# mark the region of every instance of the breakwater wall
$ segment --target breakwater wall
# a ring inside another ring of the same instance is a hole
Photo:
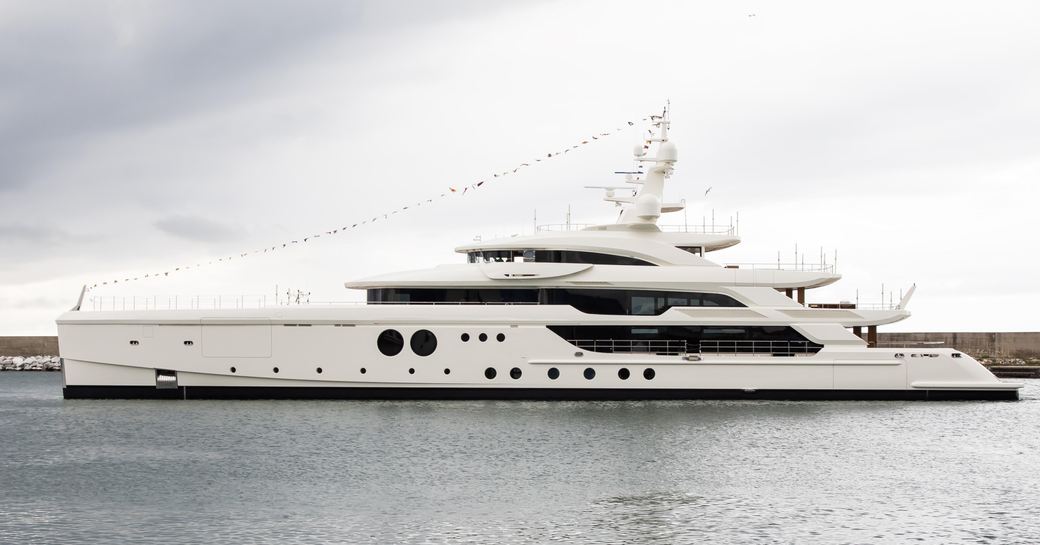
[[[944,346],[954,348],[978,358],[1013,358],[1027,360],[1040,359],[1040,332],[1002,332],[996,333],[974,332],[937,332],[915,333],[881,332],[878,341],[881,346],[905,343],[909,344],[941,341]]]
[[[58,344],[56,336],[0,336],[0,356],[20,356],[24,357],[31,356],[47,355],[49,356],[58,355]]]

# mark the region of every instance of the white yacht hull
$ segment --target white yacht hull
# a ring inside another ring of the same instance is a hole
[[[547,323],[633,323],[637,316],[584,316],[568,308],[478,307],[434,308],[405,305],[392,308],[371,307],[225,312],[153,311],[145,313],[70,312],[58,320],[65,398],[166,398],[175,399],[254,398],[587,400],[729,398],[814,399],[1017,399],[1020,384],[1001,382],[975,360],[950,348],[868,348],[860,344],[825,344],[817,353],[789,355],[757,354],[688,354],[608,353],[579,349],[547,328]],[[388,328],[401,332],[405,343],[400,353],[386,357],[377,347],[377,337]],[[412,333],[427,329],[437,338],[436,348],[427,356],[417,355],[408,344]],[[667,314],[651,318],[656,323],[696,323]]]

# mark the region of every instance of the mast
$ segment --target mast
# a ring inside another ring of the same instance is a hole
[[[659,129],[658,134],[648,140],[658,143],[655,156],[648,158],[642,144],[636,148],[634,153],[636,161],[647,165],[645,177],[638,192],[624,209],[618,221],[619,224],[637,225],[642,224],[655,224],[662,213],[664,194],[664,182],[671,174],[677,161],[677,148],[668,138],[668,130],[670,125],[669,106],[665,106],[661,116],[651,116],[652,124]]]

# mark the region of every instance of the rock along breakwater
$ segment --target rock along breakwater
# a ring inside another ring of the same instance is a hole
[[[61,370],[61,359],[57,356],[36,355],[38,356],[0,356],[0,371],[57,371]]]

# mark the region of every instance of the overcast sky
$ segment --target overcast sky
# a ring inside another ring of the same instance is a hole
[[[743,244],[708,256],[719,263],[791,260],[797,243],[810,260],[838,248],[839,284],[809,292],[809,301],[878,300],[882,283],[896,291],[918,283],[910,318],[887,331],[1038,331],[1037,236],[1040,232],[1040,6],[1034,2],[656,2],[395,2],[297,1],[280,4],[243,2],[0,2],[0,335],[54,334],[54,318],[74,303],[82,284],[166,270],[337,228],[481,179],[659,109],[670,98],[680,162],[666,190],[670,199],[689,198],[691,224],[712,213],[724,223],[739,210]],[[644,127],[639,126],[467,193],[337,237],[326,237],[271,254],[95,291],[94,295],[274,294],[275,286],[305,289],[317,300],[356,299],[341,283],[377,273],[463,261],[452,248],[475,237],[531,232],[536,209],[539,223],[561,223],[570,204],[577,222],[610,222],[615,211],[584,185],[618,183],[611,171],[630,167],[630,151]]]

